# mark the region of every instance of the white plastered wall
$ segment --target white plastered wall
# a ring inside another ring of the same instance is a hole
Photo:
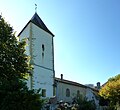
[[[31,62],[34,68],[32,72],[33,76],[31,81],[29,78],[28,83],[28,87],[31,87],[31,83],[34,89],[40,89],[38,88],[45,89],[46,89],[46,97],[51,97],[53,96],[53,92],[54,76],[54,64],[53,41],[53,36],[48,33],[40,28],[34,24],[30,22],[22,32],[20,35],[20,39],[24,38],[28,38],[28,42],[27,40],[28,46],[26,47],[27,51],[26,50],[27,54],[31,56]],[[42,45],[44,45],[44,50],[43,52]],[[44,53],[44,56],[42,56],[42,53]]]

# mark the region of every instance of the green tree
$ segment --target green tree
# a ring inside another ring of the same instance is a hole
[[[110,101],[110,106],[114,107],[114,110],[116,106],[119,105],[120,105],[120,74],[118,74],[118,75],[114,77],[109,79],[107,83],[102,87],[99,93],[100,95],[101,96],[106,99]]]
[[[29,64],[30,59],[25,53],[25,46],[26,44],[24,40],[22,41],[18,41],[13,32],[13,28],[0,16],[0,110],[40,110],[41,106],[42,108],[43,100],[41,99],[41,95],[39,94],[39,90],[29,90],[27,87],[26,83],[26,79],[25,77],[29,75],[31,67],[30,62]]]
[[[77,109],[80,110],[95,110],[96,108],[96,106],[94,100],[92,100],[88,101],[86,97],[81,96],[83,95],[78,95],[80,96],[77,96],[74,100],[77,105],[78,103],[78,105]]]

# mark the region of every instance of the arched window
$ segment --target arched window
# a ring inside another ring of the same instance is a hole
[[[66,97],[70,97],[70,91],[67,87],[66,92]]]

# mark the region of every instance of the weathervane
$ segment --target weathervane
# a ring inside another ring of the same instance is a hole
[[[35,11],[37,14],[37,4],[35,4]]]

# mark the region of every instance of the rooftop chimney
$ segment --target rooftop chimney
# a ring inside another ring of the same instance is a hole
[[[97,89],[100,89],[100,82],[97,82]]]
[[[63,74],[61,74],[61,80],[63,80]]]

